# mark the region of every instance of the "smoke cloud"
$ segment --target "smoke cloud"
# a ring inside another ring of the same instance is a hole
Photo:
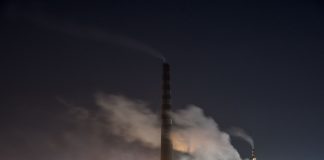
[[[220,131],[216,122],[210,117],[208,117],[204,114],[202,109],[196,106],[191,105],[185,109],[177,111],[172,114],[175,124],[180,127],[175,127],[174,134],[179,135],[184,143],[188,148],[189,153],[197,160],[237,160],[241,158],[238,153],[231,144],[229,135],[224,132]]]
[[[158,116],[150,111],[145,103],[141,101],[133,101],[121,96],[98,94],[96,97],[96,103],[101,107],[105,114],[104,115],[105,120],[110,124],[109,128],[113,134],[120,136],[129,142],[136,141],[140,142],[149,147],[156,148],[160,147],[160,128],[159,123]]]
[[[30,129],[26,130],[15,130],[7,134],[1,133],[1,140],[5,145],[0,145],[0,159],[13,160],[69,160],[73,159],[84,160],[105,160],[109,159],[118,160],[159,160],[160,154],[160,124],[159,115],[151,111],[147,103],[139,100],[133,100],[123,96],[115,95],[108,95],[101,93],[95,96],[96,109],[90,109],[71,104],[59,98],[60,103],[68,107],[68,111],[56,118],[55,123],[60,127],[49,126],[51,132]],[[174,125],[171,138],[174,146],[175,153],[175,157],[180,160],[241,160],[240,156],[236,149],[231,145],[229,135],[219,129],[217,123],[210,117],[206,116],[201,108],[191,105],[184,109],[170,113],[174,121]]]
[[[229,135],[219,130],[217,123],[211,118],[206,116],[200,108],[192,105],[185,109],[170,113],[174,121],[174,127],[172,133],[172,138],[174,149],[180,152],[185,152],[191,155],[196,160],[239,160],[240,158],[239,154],[231,144]],[[125,140],[130,142],[135,141],[143,143],[145,146],[155,148],[160,147],[160,128],[158,116],[148,109],[146,104],[140,101],[135,101],[119,96],[98,94],[96,100],[97,104],[105,111],[107,112],[106,120],[111,124],[111,131],[116,135],[122,136]]]
[[[251,148],[254,148],[254,142],[251,136],[249,136],[243,129],[236,127],[234,127],[230,129],[229,132],[230,135],[238,137],[244,140],[250,144]]]

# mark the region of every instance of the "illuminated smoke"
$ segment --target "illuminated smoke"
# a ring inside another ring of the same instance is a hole
[[[174,149],[181,152],[187,152],[196,160],[239,160],[241,159],[237,151],[231,144],[229,135],[219,130],[217,123],[210,117],[206,117],[201,109],[196,106],[189,106],[188,108],[171,113],[171,115],[174,121],[174,126],[172,132],[172,140],[174,145]],[[148,109],[146,104],[140,101],[135,101],[119,96],[98,94],[96,103],[107,113],[105,117],[110,124],[110,129],[115,135],[122,136],[127,141],[131,142],[134,141],[140,142],[147,146],[147,147],[158,148],[160,144],[160,125],[158,119],[159,116],[155,114]]]
[[[234,127],[230,129],[229,132],[230,135],[238,137],[244,140],[250,144],[251,148],[254,148],[254,142],[251,136],[249,136],[243,129],[236,127]]]
[[[171,114],[177,127],[174,128],[175,134],[179,134],[180,137],[182,137],[182,141],[188,146],[188,150],[191,155],[197,160],[239,160],[240,156],[236,150],[231,144],[229,135],[224,132],[220,131],[217,124],[211,117],[207,117],[203,112],[201,108],[193,105],[183,109]]]
[[[54,118],[55,126],[48,125],[49,129],[44,131],[33,128],[26,129],[22,128],[12,131],[0,132],[0,141],[3,142],[0,146],[0,159],[11,160],[69,160],[73,159],[84,160],[139,160],[159,160],[160,156],[160,116],[150,110],[145,102],[138,100],[133,100],[122,96],[97,94],[95,100],[96,104],[95,108],[83,107],[70,103],[58,97],[59,102],[68,108],[68,111],[58,117]],[[196,106],[188,106],[187,108],[171,113],[174,123],[172,134],[172,141],[174,145],[175,153],[176,160],[242,160],[235,148],[231,145],[229,135],[219,130],[216,122],[210,117],[206,116],[200,108]],[[185,152],[186,154],[179,154],[179,152]]]
[[[156,148],[160,146],[160,128],[158,116],[150,111],[145,103],[141,101],[133,101],[121,96],[109,95],[98,94],[96,98],[96,102],[102,109],[104,113],[104,117],[106,121],[110,124],[108,129],[114,134],[120,136],[129,142],[136,141],[140,142],[149,147]]]

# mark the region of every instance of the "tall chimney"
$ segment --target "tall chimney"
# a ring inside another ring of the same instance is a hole
[[[172,160],[173,156],[172,152],[173,152],[171,139],[170,136],[172,124],[172,120],[169,114],[171,110],[170,99],[171,98],[170,91],[170,67],[168,63],[163,63],[162,88],[162,96],[161,115],[161,124],[162,122],[161,131],[161,160]]]

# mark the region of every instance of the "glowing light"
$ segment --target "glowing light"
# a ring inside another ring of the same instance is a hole
[[[179,134],[171,134],[171,140],[173,145],[173,149],[177,151],[187,153],[191,153],[191,152],[193,148],[190,144],[183,139]]]

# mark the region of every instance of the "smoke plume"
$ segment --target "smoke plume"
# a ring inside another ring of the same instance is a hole
[[[129,37],[116,34],[107,31],[96,27],[91,27],[78,24],[69,19],[65,19],[59,18],[55,16],[51,16],[45,12],[39,7],[30,9],[31,8],[26,8],[20,7],[16,4],[12,4],[7,6],[7,10],[6,17],[16,20],[23,20],[28,21],[35,25],[48,29],[57,31],[77,37],[96,41],[102,43],[114,44],[147,54],[159,59],[165,63],[166,60],[162,53],[157,50],[149,45]]]
[[[188,146],[187,151],[197,160],[237,160],[241,158],[238,153],[231,144],[229,135],[224,132],[220,131],[216,122],[210,117],[208,117],[204,114],[202,109],[196,106],[191,105],[184,109],[171,113],[173,118],[176,126],[173,134],[178,135],[182,140],[183,145]],[[174,142],[177,144],[175,139]],[[177,147],[175,144],[175,149]]]
[[[229,132],[230,135],[238,137],[244,140],[250,144],[251,148],[254,148],[254,142],[251,136],[249,136],[243,129],[236,127],[234,127],[230,129]]]
[[[133,101],[121,96],[97,94],[96,98],[96,102],[101,108],[105,114],[104,115],[105,121],[110,123],[110,129],[113,134],[120,136],[129,142],[136,141],[140,142],[149,147],[155,148],[159,147],[160,143],[160,128],[158,118],[158,116],[150,111],[145,103],[140,101]]]
[[[27,126],[9,131],[0,133],[0,140],[4,145],[0,145],[0,159],[11,160],[69,160],[73,159],[84,160],[105,160],[109,159],[116,160],[159,160],[160,148],[160,121],[159,115],[151,111],[147,103],[139,100],[133,100],[122,96],[114,95],[107,95],[102,93],[95,96],[95,108],[83,107],[70,103],[60,98],[58,99],[61,105],[67,106],[68,110],[54,119],[55,124],[49,125],[47,123],[48,128],[43,130],[33,128],[33,127],[25,129]],[[174,121],[171,137],[177,160],[241,160],[240,156],[236,150],[231,144],[229,135],[219,129],[217,124],[212,118],[205,115],[200,107],[191,105],[184,109],[170,113]]]
[[[239,160],[240,158],[238,153],[231,144],[229,135],[219,130],[217,123],[211,117],[206,117],[200,108],[196,106],[189,106],[185,109],[171,113],[174,121],[174,127],[172,131],[172,138],[173,146],[176,151],[189,153],[196,160]],[[160,147],[160,129],[158,115],[149,110],[146,104],[140,101],[134,101],[121,96],[105,95],[99,94],[96,99],[97,104],[107,113],[105,118],[111,125],[110,129],[115,135],[122,136],[125,140],[130,142],[135,141],[139,142],[148,147],[156,148]]]

